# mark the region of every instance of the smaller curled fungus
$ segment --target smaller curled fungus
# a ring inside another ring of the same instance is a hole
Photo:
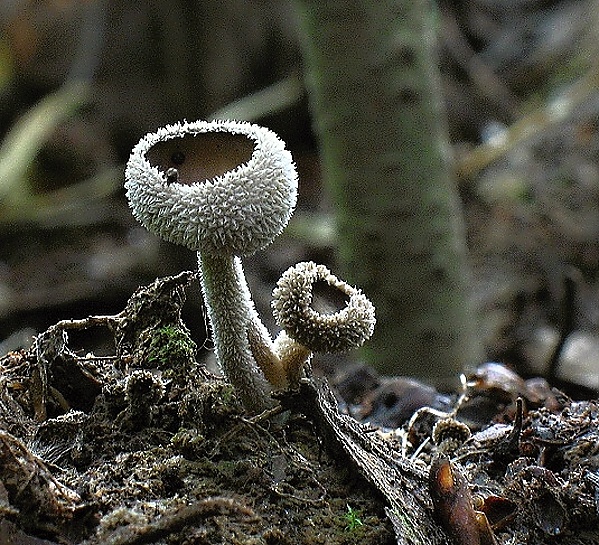
[[[448,418],[444,418],[438,421],[433,428],[432,435],[433,442],[445,451],[449,450],[449,451],[457,449],[461,444],[468,440],[471,435],[471,431],[467,425],[450,417]]]
[[[340,280],[324,266],[309,262],[302,262],[288,269],[282,276],[273,292],[273,313],[276,321],[292,339],[315,352],[339,352],[359,347],[372,335],[376,321],[374,307],[367,297],[359,290]],[[324,287],[325,303],[317,300],[316,287]],[[340,295],[344,302],[340,309],[334,302],[331,306],[330,301],[339,299]]]

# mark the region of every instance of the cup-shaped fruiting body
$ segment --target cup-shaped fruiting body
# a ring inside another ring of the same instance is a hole
[[[291,338],[315,352],[339,352],[359,347],[372,335],[376,321],[374,307],[367,297],[358,289],[337,278],[323,265],[317,265],[312,262],[302,262],[290,268],[281,276],[273,293],[272,309],[277,322]]]
[[[144,137],[133,150],[126,169],[126,186],[128,200],[135,216],[147,229],[168,241],[184,245],[197,252],[203,293],[213,334],[216,356],[225,375],[233,385],[246,409],[252,412],[260,412],[274,403],[270,395],[271,386],[258,368],[249,344],[248,333],[268,347],[272,342],[257,314],[244,276],[240,257],[251,254],[269,244],[286,226],[296,204],[297,192],[297,175],[291,155],[281,140],[270,130],[250,123],[228,121],[198,122],[170,125]]]
[[[302,262],[290,268],[281,276],[273,293],[272,307],[275,321],[284,329],[274,343],[274,351],[280,359],[289,385],[295,387],[300,377],[302,368],[313,352],[331,353],[345,351],[361,346],[372,335],[375,324],[375,309],[367,297],[358,289],[338,279],[323,265],[317,265],[312,262]]]
[[[433,442],[437,445],[440,452],[447,453],[455,451],[460,446],[471,436],[470,428],[465,424],[449,417],[440,420],[433,426],[432,436]]]
[[[140,429],[149,425],[152,418],[152,412],[155,405],[164,393],[164,384],[159,376],[147,370],[135,370],[127,377],[125,385],[126,400],[128,403],[128,408],[122,414],[121,419],[122,423],[133,429]]]
[[[295,206],[297,195],[297,175],[291,155],[277,135],[268,129],[251,123],[228,121],[174,123],[145,136],[133,149],[125,171],[127,197],[135,217],[150,231],[171,242],[184,245],[193,250],[207,252],[211,254],[248,255],[268,245],[286,227]]]

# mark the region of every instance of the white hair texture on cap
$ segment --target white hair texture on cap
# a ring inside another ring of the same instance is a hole
[[[291,155],[280,138],[269,129],[245,122],[225,121],[197,122],[185,122],[169,125],[145,136],[133,149],[126,168],[126,194],[135,217],[151,232],[170,242],[183,245],[193,250],[214,254],[248,255],[268,245],[286,226],[293,212],[297,197],[297,176]]]
[[[360,347],[373,333],[375,324],[375,309],[370,301],[361,291],[338,279],[323,265],[317,265],[312,262],[302,262],[288,269],[279,280],[273,294],[272,308],[275,319],[291,338],[315,352],[338,352]],[[320,303],[317,299],[316,288],[320,283],[324,298]],[[343,299],[342,304],[335,303],[333,299]]]
[[[279,280],[273,292],[272,309],[276,321],[283,329],[274,343],[274,350],[286,375],[287,383],[292,387],[297,386],[304,366],[311,356],[312,352],[331,353],[345,351],[360,347],[373,333],[376,321],[375,316],[375,308],[368,298],[358,289],[337,278],[323,265],[318,265],[312,262],[301,262],[285,271]]]

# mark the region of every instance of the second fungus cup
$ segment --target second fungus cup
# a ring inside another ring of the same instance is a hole
[[[299,380],[301,368],[313,352],[330,353],[346,351],[360,346],[372,335],[376,321],[374,306],[360,290],[338,279],[323,265],[317,265],[312,262],[302,262],[288,269],[279,280],[273,294],[272,304],[274,317],[283,330],[275,341],[274,350],[280,360],[290,386]]]
[[[198,122],[173,124],[147,135],[134,147],[127,165],[125,189],[134,216],[150,231],[168,241],[183,245],[197,252],[205,301],[213,332],[216,355],[224,373],[234,386],[246,409],[255,413],[268,408],[272,403],[269,383],[257,367],[247,338],[250,333],[268,346],[272,343],[256,312],[248,290],[240,258],[267,246],[286,226],[294,210],[297,196],[297,175],[291,155],[277,135],[265,128],[249,123],[228,121]]]

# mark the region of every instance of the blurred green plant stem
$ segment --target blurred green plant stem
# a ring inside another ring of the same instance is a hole
[[[0,147],[0,224],[33,223],[40,223],[69,221],[68,215],[88,209],[90,202],[100,200],[115,191],[120,185],[120,169],[108,169],[97,174],[88,180],[81,181],[51,192],[36,192],[29,182],[29,174],[36,156],[58,126],[76,114],[79,108],[88,102],[90,91],[90,84],[83,82],[70,82],[45,97],[17,120],[4,139]]]

